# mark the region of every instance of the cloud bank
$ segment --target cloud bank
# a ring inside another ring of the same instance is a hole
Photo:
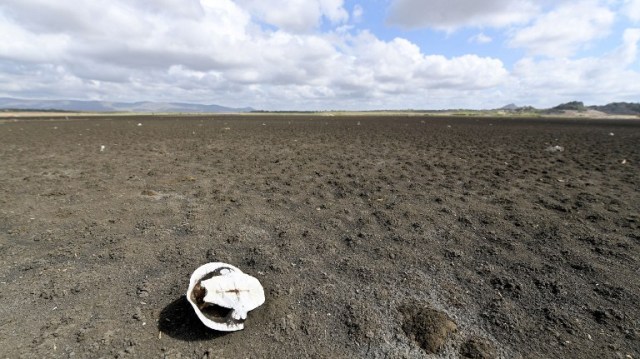
[[[431,27],[444,30],[452,30],[465,26],[479,26],[500,27],[529,21],[535,14],[539,12],[539,8],[535,1],[523,0],[487,0],[483,1],[469,0],[396,0],[392,4],[388,23],[410,28],[421,27]]]
[[[29,0],[5,0],[0,5],[0,96],[32,98],[61,98],[133,101],[143,100],[212,103],[236,107],[249,106],[266,109],[347,109],[488,107],[517,100],[532,104],[528,98],[550,92],[549,85],[563,97],[581,94],[578,87],[599,86],[599,90],[588,96],[631,93],[639,73],[632,68],[637,64],[638,29],[628,28],[614,52],[582,58],[571,58],[594,41],[609,36],[616,17],[615,9],[596,1],[561,2],[548,10],[538,2],[524,0],[493,0],[480,3],[472,0],[427,1],[395,0],[389,8],[387,22],[401,27],[453,32],[468,28],[492,28],[502,32],[504,41],[477,31],[463,42],[484,45],[501,41],[506,51],[524,51],[524,57],[508,66],[499,55],[480,55],[470,52],[454,55],[434,53],[400,36],[381,36],[362,24],[372,9],[363,2],[347,8],[343,0],[154,0],[97,0],[88,2]],[[636,9],[639,1],[633,0],[620,5],[620,9]],[[617,81],[618,92],[606,86]]]

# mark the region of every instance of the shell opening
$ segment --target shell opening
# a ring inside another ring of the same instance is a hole
[[[238,324],[243,323],[246,319],[237,319],[232,316],[233,308],[227,308],[214,304],[205,302],[204,299],[207,293],[206,288],[201,285],[202,282],[213,277],[226,273],[231,270],[228,268],[220,268],[217,270],[209,273],[200,279],[198,280],[191,293],[191,299],[198,307],[203,315],[214,322],[222,324],[232,324],[230,323]]]
[[[244,273],[239,269],[229,264],[218,262],[211,262],[198,267],[192,274],[186,297],[194,309],[196,314],[202,323],[209,328],[221,331],[236,331],[244,329],[244,325],[248,312],[263,304],[265,300],[263,288],[257,279]]]

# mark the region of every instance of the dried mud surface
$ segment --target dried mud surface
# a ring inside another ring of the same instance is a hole
[[[640,123],[635,121],[475,119],[471,118],[254,116],[162,117],[143,116],[60,120],[24,119],[0,123],[0,357],[53,357],[338,358],[521,357],[640,358]],[[202,326],[184,298],[192,270],[209,261],[225,261],[260,279],[265,288],[266,304],[250,313],[244,331],[228,334],[215,333]],[[427,313],[442,313],[451,329],[436,354],[428,354],[419,344],[421,332],[435,322]],[[551,146],[562,146],[564,151],[546,151]]]

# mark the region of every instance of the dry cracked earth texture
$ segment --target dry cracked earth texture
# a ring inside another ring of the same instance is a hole
[[[12,358],[52,357],[343,358],[467,358],[640,358],[640,121],[382,116],[217,116],[123,116],[59,119],[37,118],[2,121],[0,130],[0,356]],[[265,288],[266,303],[250,313],[244,331],[227,334],[216,333],[201,325],[184,297],[192,270],[210,261],[228,262],[259,279]]]

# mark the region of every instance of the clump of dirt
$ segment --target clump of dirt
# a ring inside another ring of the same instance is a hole
[[[141,192],[141,195],[146,196],[154,196],[158,195],[158,193],[152,190],[150,190],[146,189]]]
[[[495,349],[491,342],[486,339],[479,337],[475,336],[470,338],[461,346],[460,351],[460,355],[465,358],[478,359],[488,359],[497,358],[496,350]]]
[[[451,335],[456,332],[457,328],[456,324],[447,314],[417,302],[410,302],[400,307],[399,310],[402,314],[404,318],[402,327],[407,336],[418,343],[420,347],[430,354],[436,354],[442,349]]]

